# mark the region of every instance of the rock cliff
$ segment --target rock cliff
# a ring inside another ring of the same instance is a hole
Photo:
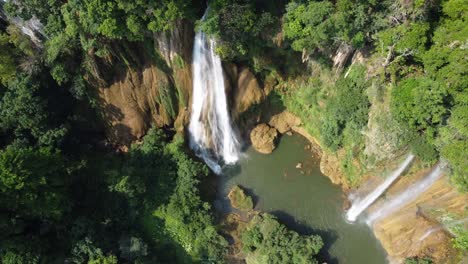
[[[152,38],[144,43],[116,44],[115,53],[111,58],[102,59],[96,58],[90,63],[93,70],[93,76],[89,80],[96,89],[96,95],[99,108],[106,126],[106,133],[110,142],[118,146],[128,146],[134,141],[142,137],[153,124],[159,127],[169,127],[181,132],[189,120],[192,89],[192,55],[194,32],[194,25],[186,21],[179,21],[172,30],[162,33],[154,34]],[[231,116],[235,119],[253,105],[258,104],[264,99],[265,95],[256,78],[248,68],[230,63],[225,63],[224,68],[228,99],[230,99]]]

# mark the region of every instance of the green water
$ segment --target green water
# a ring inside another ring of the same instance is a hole
[[[303,149],[309,143],[299,135],[293,136],[284,136],[275,151],[269,155],[259,154],[250,148],[246,152],[246,156],[240,161],[238,166],[228,169],[221,179],[220,189],[218,193],[218,208],[229,210],[227,194],[232,186],[237,184],[245,188],[255,201],[255,209],[276,215],[280,221],[292,229],[304,234],[320,234],[324,239],[325,247],[320,258],[330,264],[342,263],[351,264],[375,264],[386,263],[386,257],[383,249],[368,227],[363,223],[350,224],[345,221],[343,209],[344,198],[340,188],[332,184],[329,179],[321,174],[317,161],[312,156],[310,151]],[[296,164],[300,162],[304,164],[302,169],[296,169]]]

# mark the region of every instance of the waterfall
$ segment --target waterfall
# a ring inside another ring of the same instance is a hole
[[[399,209],[405,205],[416,199],[419,195],[426,191],[434,182],[440,178],[442,174],[442,170],[443,166],[438,164],[431,172],[428,176],[416,183],[412,185],[404,191],[384,204],[377,210],[371,213],[367,219],[367,222],[370,224],[379,219],[387,216],[391,214]]]
[[[386,191],[395,180],[401,175],[411,162],[415,155],[410,154],[398,168],[381,184],[373,191],[367,195],[364,199],[360,199],[353,203],[351,207],[348,211],[346,216],[348,220],[354,222],[361,213],[365,210],[378,198],[379,198],[382,193]]]
[[[10,17],[4,12],[3,8],[0,2],[0,18],[4,19],[10,23],[16,25],[20,29],[22,33],[28,36],[37,47],[42,47],[42,39],[46,37],[42,24],[36,16],[32,16],[29,20],[24,20],[19,17]],[[5,3],[9,1],[4,0],[0,0],[0,1]]]
[[[424,240],[428,237],[433,233],[440,230],[444,229],[444,226],[450,233],[450,231],[449,227],[457,225],[464,223],[468,221],[468,218],[464,218],[466,219],[463,219],[449,223],[445,225],[436,227],[433,227],[427,230],[418,240],[420,242]]]
[[[433,227],[431,228],[424,233],[418,240],[418,242],[420,242],[424,240],[428,237],[433,233],[436,231],[440,230],[442,228],[438,227]]]
[[[190,145],[197,155],[201,157],[212,170],[217,174],[221,174],[221,163],[228,164],[233,164],[239,159],[239,141],[231,123],[226,96],[224,80],[220,57],[215,52],[216,42],[212,39],[208,38],[202,31],[196,33],[193,52],[193,91],[191,115],[189,127],[190,139]]]

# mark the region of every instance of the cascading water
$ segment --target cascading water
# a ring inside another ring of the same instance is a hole
[[[420,181],[414,184],[401,193],[384,204],[378,209],[370,214],[367,219],[367,223],[370,224],[379,219],[386,217],[417,198],[421,194],[424,192],[435,182],[442,176],[442,171],[443,165],[438,164],[427,177]]]
[[[468,218],[463,219],[446,224],[442,225],[444,226],[433,227],[428,230],[420,237],[418,241],[420,242],[424,240],[428,237],[433,233],[437,231],[441,230],[445,228],[446,229],[450,227],[464,223],[468,221]],[[451,230],[449,229],[448,229],[449,231]]]
[[[412,161],[414,159],[414,155],[410,154],[398,168],[394,171],[392,173],[386,180],[373,191],[367,195],[364,199],[359,199],[353,203],[351,207],[346,214],[347,220],[352,222],[356,221],[357,217],[373,203],[376,199],[380,197],[383,192],[390,187],[390,186],[405,170]]]
[[[216,42],[212,39],[208,38],[204,32],[200,31],[196,33],[193,54],[193,86],[192,109],[189,127],[190,139],[190,144],[192,148],[206,163],[215,173],[221,174],[220,160],[226,164],[234,164],[239,158],[239,141],[235,132],[232,126],[225,92],[225,88],[222,67],[220,58],[215,52]]]
[[[38,47],[42,47],[42,39],[46,37],[42,24],[37,17],[33,16],[29,20],[24,20],[19,17],[11,17],[6,14],[2,9],[1,2],[5,3],[9,1],[4,0],[0,0],[0,17],[6,20],[10,23],[16,25],[22,32],[24,34],[30,37],[30,38]]]

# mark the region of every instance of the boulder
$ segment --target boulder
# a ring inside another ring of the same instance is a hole
[[[253,209],[253,201],[251,197],[246,194],[245,193],[243,189],[237,185],[235,185],[230,191],[228,195],[228,197],[230,201],[232,207],[242,211],[249,211]]]
[[[275,142],[278,135],[278,133],[276,129],[269,126],[270,125],[264,124],[259,124],[252,130],[250,134],[250,138],[252,143],[252,146],[259,152],[265,154],[270,154],[275,148]]]
[[[277,129],[279,133],[283,134],[291,131],[292,128],[301,124],[301,120],[293,114],[289,112],[285,111],[281,113],[274,116],[270,118],[269,125],[276,128]]]
[[[248,68],[244,67],[239,67],[231,70],[232,77],[230,78],[235,79],[234,86],[232,90],[232,95],[234,100],[233,111],[234,116],[236,117],[240,114],[248,110],[252,106],[258,104],[262,102],[265,96],[263,91],[258,82],[256,78]]]

